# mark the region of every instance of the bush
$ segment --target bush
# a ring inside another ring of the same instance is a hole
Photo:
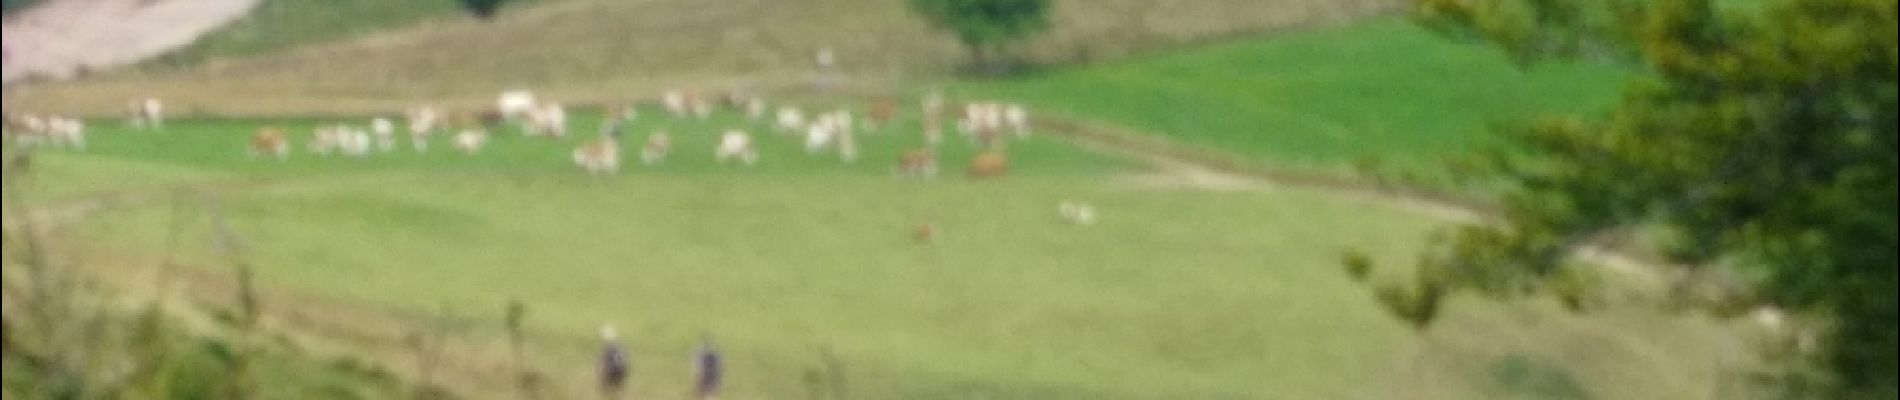
[[[464,8],[472,15],[479,19],[486,20],[492,19],[499,9],[502,4],[506,0],[461,0]]]
[[[1357,250],[1349,250],[1342,255],[1342,264],[1348,276],[1354,280],[1360,282],[1364,282],[1370,274],[1373,266],[1369,257],[1362,252]]]

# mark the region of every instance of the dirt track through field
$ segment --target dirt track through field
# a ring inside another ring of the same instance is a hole
[[[1294,178],[1238,170],[1140,146],[1117,142],[1113,133],[1091,131],[1090,126],[1069,121],[1044,121],[1062,127],[1053,133],[1082,148],[1100,153],[1142,161],[1154,168],[1153,172],[1123,176],[1124,181],[1143,187],[1176,188],[1216,191],[1265,191],[1278,187],[1317,191],[1352,201],[1399,208],[1463,224],[1487,224],[1500,222],[1496,210],[1469,203],[1436,196],[1421,195],[1381,188],[1367,183],[1352,183],[1326,179]],[[1666,279],[1663,266],[1642,261],[1622,251],[1601,245],[1582,245],[1572,250],[1571,256],[1584,263],[1599,265],[1611,271],[1652,282],[1661,282]]]
[[[0,65],[0,81],[9,84],[32,77],[60,80],[73,78],[85,70],[128,64],[148,59],[188,44],[197,38],[242,17],[259,4],[261,0],[47,0],[42,3],[7,17],[0,29],[4,36],[5,60]]]

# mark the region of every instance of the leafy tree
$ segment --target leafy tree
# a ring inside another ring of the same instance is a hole
[[[460,0],[466,10],[479,19],[486,20],[491,20],[499,10],[500,6],[507,0]]]
[[[1698,268],[1730,268],[1752,277],[1747,301],[1769,303],[1829,321],[1818,361],[1832,374],[1823,396],[1834,398],[1894,398],[1896,394],[1896,268],[1900,150],[1897,135],[1896,1],[1890,0],[1767,0],[1742,6],[1706,0],[1416,0],[1420,22],[1449,35],[1493,41],[1524,65],[1552,57],[1584,57],[1627,62],[1645,72],[1627,87],[1622,101],[1607,116],[1547,118],[1505,130],[1531,153],[1530,157],[1493,157],[1492,164],[1512,186],[1502,197],[1504,224],[1461,228],[1421,259],[1421,271],[1436,275],[1411,291],[1425,297],[1458,288],[1503,297],[1564,291],[1575,266],[1564,261],[1577,246],[1614,230],[1637,225],[1661,226],[1678,235],[1680,261]],[[1416,307],[1394,311],[1416,316]]]
[[[952,31],[970,52],[977,66],[991,70],[997,67],[996,60],[1009,45],[1046,30],[1049,25],[1050,0],[910,0],[911,8],[938,28]]]

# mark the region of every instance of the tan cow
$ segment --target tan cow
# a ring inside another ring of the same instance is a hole
[[[574,162],[588,173],[593,174],[615,173],[619,171],[620,158],[618,141],[612,136],[604,135],[592,140],[587,141],[574,150],[573,155]]]
[[[934,149],[929,148],[923,148],[906,151],[900,158],[896,172],[900,176],[927,178],[936,176],[938,171],[937,160]]]
[[[428,143],[428,138],[433,132],[440,117],[434,107],[426,106],[412,108],[406,112],[407,129],[413,149],[418,152],[426,152]]]
[[[651,166],[663,161],[672,148],[670,137],[666,131],[655,131],[648,136],[642,147],[641,160],[643,165]]]
[[[978,179],[999,177],[1005,174],[1008,166],[1007,159],[1004,153],[992,150],[980,153],[975,156],[970,163],[968,171],[970,177]]]
[[[249,154],[253,157],[270,156],[282,160],[287,159],[290,149],[288,136],[282,128],[272,126],[258,129],[253,135],[249,144]]]
[[[889,99],[879,99],[871,102],[868,107],[867,116],[866,131],[875,132],[891,123],[896,115],[898,106],[896,101]]]

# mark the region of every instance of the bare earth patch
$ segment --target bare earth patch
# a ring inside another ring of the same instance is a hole
[[[0,66],[0,81],[10,83],[36,76],[56,80],[71,79],[86,70],[138,62],[188,44],[197,38],[247,14],[261,0],[50,0],[9,17],[0,28],[6,53],[5,60]]]

